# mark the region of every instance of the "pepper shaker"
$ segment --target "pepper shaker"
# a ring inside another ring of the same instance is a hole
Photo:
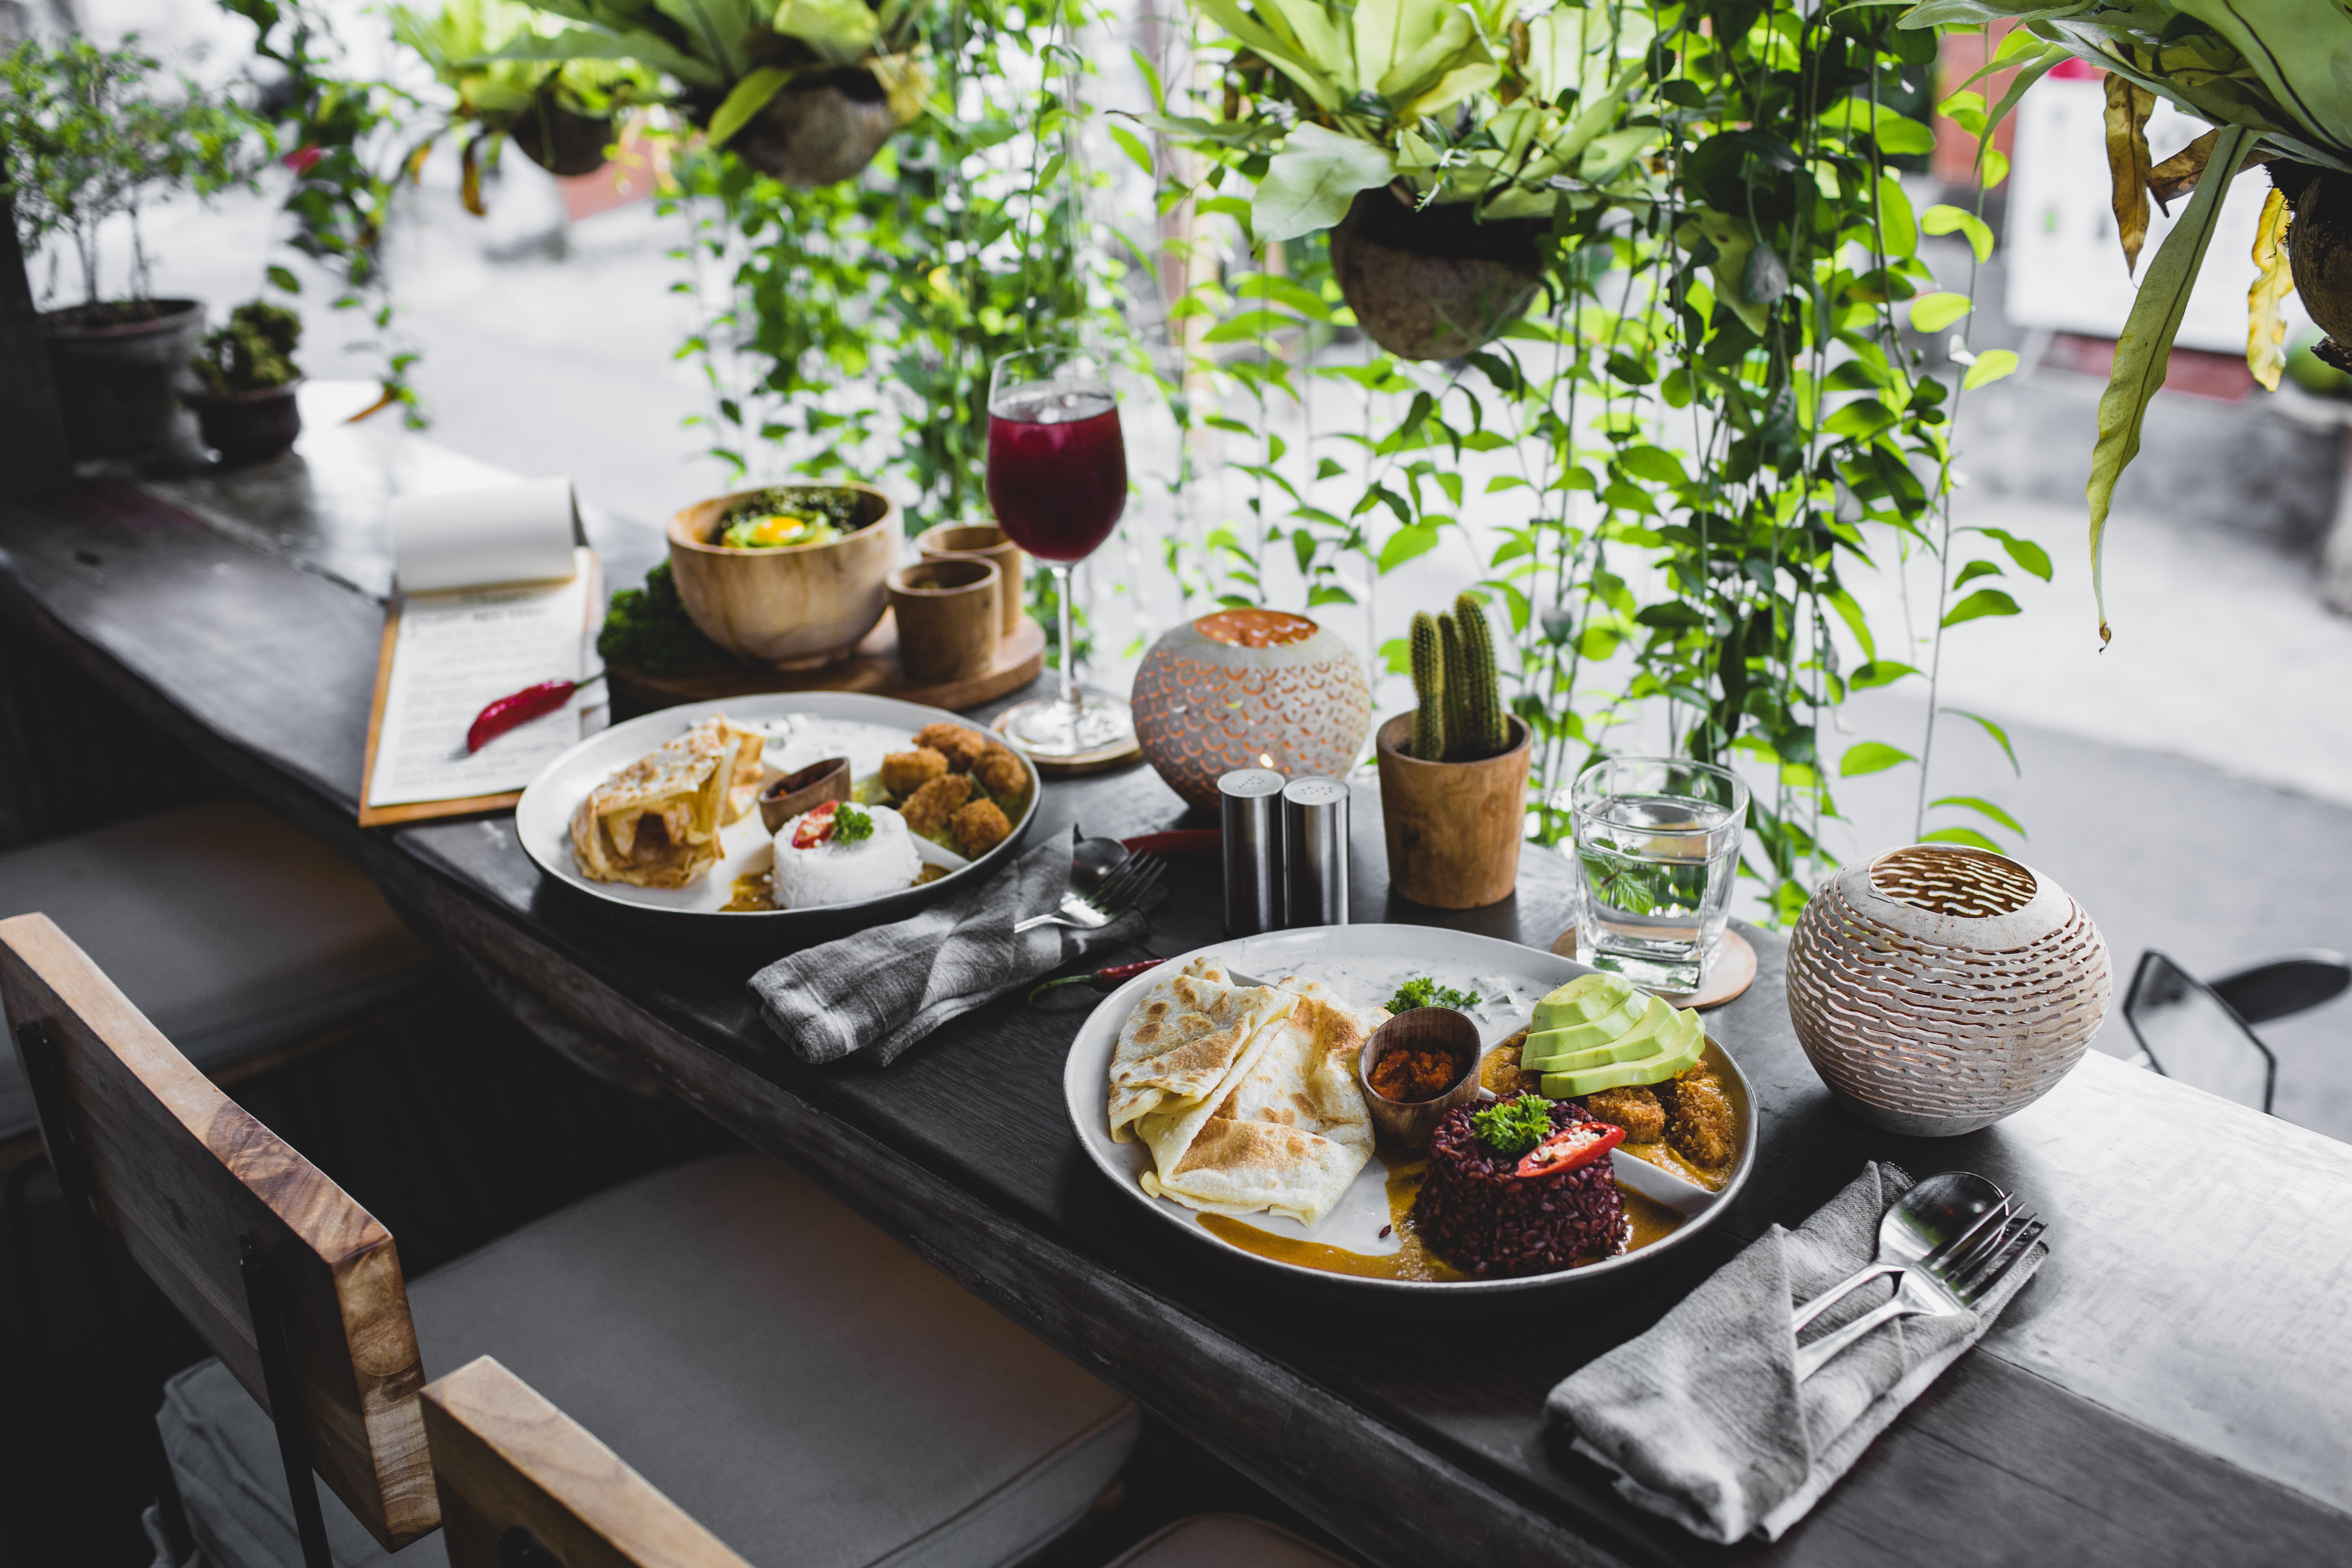
[[[1282,790],[1286,927],[1343,925],[1349,922],[1349,787],[1341,780],[1327,777],[1307,777],[1292,781]]]
[[[1284,774],[1265,768],[1233,770],[1218,778],[1224,863],[1224,929],[1230,936],[1250,935],[1278,929],[1282,922],[1282,827],[1277,807],[1286,782]]]

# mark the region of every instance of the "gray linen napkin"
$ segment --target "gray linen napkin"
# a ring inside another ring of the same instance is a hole
[[[1554,1387],[1546,1405],[1549,1417],[1574,1429],[1576,1450],[1616,1471],[1620,1495],[1712,1541],[1727,1544],[1749,1534],[1772,1542],[1802,1517],[1888,1425],[1985,1331],[2047,1254],[2039,1243],[1969,1314],[1901,1319],[1874,1331],[1799,1384],[1790,1313],[1875,1257],[1878,1222],[1913,1181],[1895,1165],[1874,1163],[1793,1234],[1776,1225],[1676,1306],[1648,1332],[1594,1361]],[[1888,1298],[1885,1285],[1858,1289],[1807,1329],[1808,1340],[1853,1319]]]
[[[863,1049],[885,1066],[940,1025],[1082,955],[1130,942],[1142,931],[1142,916],[1133,911],[1101,931],[1082,932],[1047,924],[1016,935],[1011,929],[1017,920],[1055,908],[1067,884],[1076,833],[1066,829],[1025,852],[1011,869],[946,899],[907,921],[874,928],[782,958],[754,974],[749,984],[771,1027],[803,1061],[821,1065]]]

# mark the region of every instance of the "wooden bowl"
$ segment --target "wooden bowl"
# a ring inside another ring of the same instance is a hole
[[[1025,607],[1026,554],[1000,529],[991,525],[967,525],[950,523],[936,525],[917,536],[916,543],[922,559],[929,561],[976,555],[994,562],[999,573],[1000,637],[1010,637],[1017,630]]]
[[[877,623],[888,603],[885,582],[898,558],[902,528],[898,507],[882,491],[868,485],[845,482],[826,485],[762,487],[698,502],[676,514],[668,523],[669,558],[681,599],[699,630],[740,659],[785,669],[812,669],[847,655]],[[736,549],[714,543],[726,512],[772,488],[834,489],[855,491],[861,497],[866,521],[829,544],[777,549]]]
[[[995,563],[981,556],[958,556],[923,562],[894,571],[887,579],[889,600],[896,617],[901,663],[910,679],[940,684],[984,674],[993,664],[999,640],[998,603],[1002,579]]]
[[[835,756],[772,780],[759,795],[758,803],[763,824],[772,837],[797,816],[827,800],[847,802],[851,797],[853,783],[850,758]]]
[[[1398,1015],[1377,1027],[1359,1054],[1359,1073],[1363,1100],[1378,1131],[1410,1151],[1428,1148],[1437,1121],[1453,1108],[1476,1100],[1480,1094],[1480,1034],[1475,1021],[1452,1008],[1428,1006]],[[1409,1104],[1388,1100],[1371,1086],[1371,1071],[1381,1057],[1395,1049],[1444,1049],[1467,1062],[1464,1073],[1445,1093],[1431,1100]]]

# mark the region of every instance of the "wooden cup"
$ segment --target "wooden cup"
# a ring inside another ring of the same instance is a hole
[[[926,562],[970,556],[982,557],[995,563],[1000,574],[999,603],[1000,636],[1009,637],[1017,629],[1024,611],[1026,555],[1000,528],[984,525],[940,524],[925,531],[915,540],[922,559]]]
[[[1378,731],[1376,745],[1391,889],[1407,900],[1442,909],[1481,909],[1512,896],[1525,829],[1526,795],[1531,758],[1531,731],[1517,716],[1508,720],[1513,744],[1500,755],[1481,761],[1431,763],[1413,758],[1402,749],[1411,742],[1412,714],[1390,719]]]
[[[887,578],[888,597],[897,620],[900,658],[908,677],[922,682],[940,683],[979,677],[993,666],[1000,637],[998,603],[1001,577],[994,562],[977,556],[954,556],[899,568]]]

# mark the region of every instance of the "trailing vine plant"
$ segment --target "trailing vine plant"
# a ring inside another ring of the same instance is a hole
[[[1944,634],[2018,605],[1988,580],[2013,569],[2047,578],[2049,559],[2034,542],[1952,521],[1954,389],[1927,373],[1916,337],[1963,321],[1969,295],[1938,288],[1919,254],[1921,235],[1960,234],[1981,261],[1992,238],[1979,213],[1942,205],[1917,211],[1893,163],[1933,146],[1929,127],[1895,110],[1929,89],[1935,46],[1885,8],[1705,0],[1655,8],[1369,0],[1330,22],[1452,49],[1471,89],[1416,121],[1381,81],[1428,90],[1400,64],[1368,80],[1331,39],[1298,19],[1315,0],[1199,0],[1196,62],[1160,62],[1159,79],[1195,84],[1162,92],[1148,115],[1179,178],[1161,205],[1192,214],[1172,388],[1219,387],[1227,406],[1197,420],[1252,447],[1241,506],[1187,540],[1202,584],[1227,603],[1297,595],[1310,607],[1370,603],[1381,582],[1440,549],[1476,551],[1477,591],[1507,614],[1512,706],[1538,736],[1533,837],[1555,843],[1569,828],[1556,798],[1619,728],[1705,761],[1743,761],[1769,778],[1751,805],[1746,865],[1774,917],[1793,918],[1825,861],[1821,824],[1836,811],[1821,732],[1851,691],[1908,681],[1927,688],[1928,725],[1916,752],[1869,739],[1843,751],[1840,776],[1919,766],[1919,837],[1998,847],[1985,828],[2022,829],[1989,800],[1927,790]],[[1451,360],[1412,362],[1334,341],[1357,318],[1333,273],[1329,226],[1361,192],[1448,214],[1454,226],[1535,217],[1541,290],[1487,342]],[[1933,614],[1899,638],[1871,624],[1847,578],[1914,563],[1933,573]],[[2010,373],[2016,360],[1990,353],[1968,363],[1969,389]],[[1196,264],[1222,222],[1234,237],[1220,267]],[[1946,112],[1982,118],[1982,99],[1963,91]],[[1410,658],[1399,638],[1381,650],[1392,670]]]

